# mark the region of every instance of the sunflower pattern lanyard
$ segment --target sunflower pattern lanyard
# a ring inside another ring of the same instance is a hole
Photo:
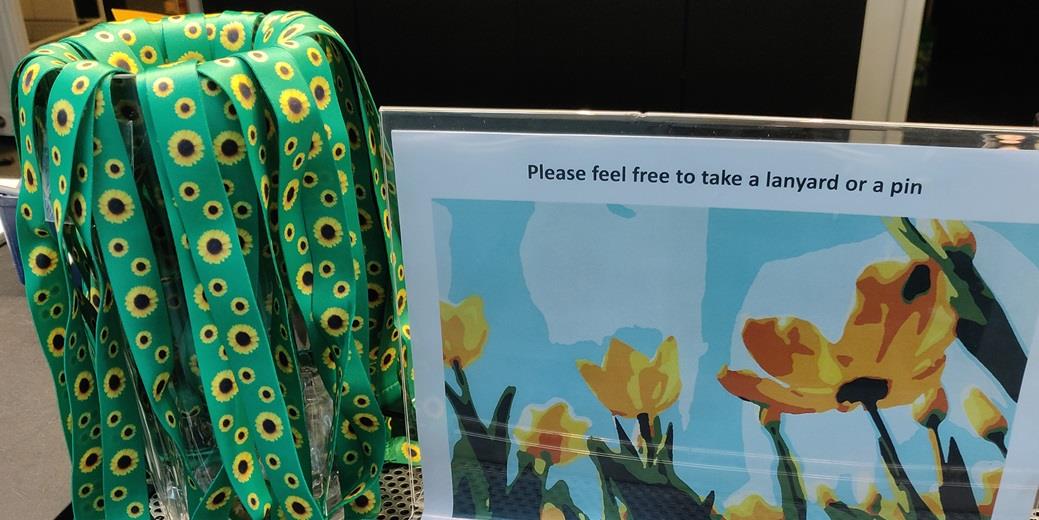
[[[27,272],[26,289],[36,329],[55,382],[73,468],[73,506],[77,518],[136,518],[145,515],[149,492],[180,484],[191,518],[265,518],[272,510],[280,518],[321,518],[342,506],[348,518],[372,517],[380,508],[378,478],[384,460],[415,462],[418,447],[389,437],[391,417],[408,417],[399,375],[407,369],[409,334],[390,155],[383,143],[376,110],[355,59],[335,31],[305,12],[263,14],[237,13],[172,17],[159,22],[112,23],[36,50],[22,61],[13,80],[23,178],[17,231]],[[312,468],[301,367],[311,366],[332,401],[332,431],[315,447],[322,456]],[[332,472],[339,476],[338,505],[319,502],[311,492],[319,478],[323,497]],[[121,86],[124,73],[132,73],[137,95]]]

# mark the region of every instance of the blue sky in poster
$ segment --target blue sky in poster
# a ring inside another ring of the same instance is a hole
[[[474,293],[483,296],[490,335],[484,355],[467,369],[478,412],[486,419],[506,385],[519,387],[511,419],[520,420],[524,406],[562,398],[592,423],[590,434],[615,441],[613,419],[586,387],[574,366],[577,359],[600,361],[610,337],[617,336],[650,356],[665,336],[675,336],[679,341],[683,388],[681,400],[661,417],[676,424],[676,471],[701,495],[713,489],[721,506],[732,504],[751,491],[777,503],[772,448],[757,422],[756,407],[739,401],[718,385],[715,375],[723,365],[755,369],[738,338],[743,320],[750,316],[794,314],[815,321],[827,337],[837,339],[852,303],[855,276],[872,260],[904,257],[879,218],[811,213],[511,202],[448,200],[433,203],[441,300],[457,302]],[[795,453],[802,459],[810,499],[817,484],[826,483],[850,504],[862,499],[871,480],[884,495],[890,496],[877,452],[872,426],[864,412],[832,412],[783,422]],[[996,291],[1023,341],[1031,340],[1038,308],[1026,298],[1004,297],[999,287],[1039,289],[1039,236],[1034,225],[971,225],[979,241],[979,268]],[[990,443],[975,438],[955,404],[968,381],[993,394],[1000,394],[984,372],[976,369],[957,342],[950,348],[945,380],[950,396],[950,420],[943,427],[943,436],[955,435],[975,478],[1002,459]],[[932,455],[924,433],[903,408],[884,411],[911,476],[923,492],[933,480]],[[601,492],[594,466],[586,458],[552,469],[550,481],[566,480],[578,505],[593,518],[600,518]],[[1009,417],[1012,411],[1004,395],[994,396]],[[452,418],[448,423],[452,442],[459,436]],[[630,433],[635,427],[634,421],[621,421]],[[813,506],[808,517],[820,517],[821,510]],[[1019,289],[1015,294],[1037,294]]]

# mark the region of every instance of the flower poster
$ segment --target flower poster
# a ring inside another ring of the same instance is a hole
[[[1039,318],[1039,213],[1020,193],[1034,191],[1035,152],[773,141],[399,132],[394,134],[412,312],[419,437],[426,490],[426,515],[435,518],[571,519],[1024,519],[1032,513],[1039,488],[1039,369],[1031,362]]]

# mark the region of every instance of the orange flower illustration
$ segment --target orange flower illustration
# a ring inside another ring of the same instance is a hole
[[[742,336],[750,355],[771,377],[762,377],[749,370],[735,371],[723,366],[718,376],[720,383],[733,395],[783,413],[814,413],[832,410],[851,411],[864,402],[882,408],[911,404],[921,395],[940,386],[940,379],[946,360],[945,351],[954,339],[957,316],[950,304],[950,284],[938,265],[929,259],[909,262],[885,261],[869,265],[857,278],[854,308],[846,322],[842,338],[831,343],[813,323],[799,318],[778,318],[750,319],[744,325]]]
[[[923,394],[913,403],[912,412],[914,419],[923,426],[930,428],[932,424],[936,425],[944,420],[948,411],[948,402],[946,394],[942,387],[938,387],[930,390]]]
[[[979,512],[985,517],[991,517],[994,511],[995,502],[997,497],[1003,472],[1003,468],[998,468],[983,472],[981,478],[984,489],[984,496],[979,503]]]
[[[484,306],[482,298],[478,295],[473,295],[466,298],[456,306],[446,302],[440,302],[440,312],[443,349],[443,357],[445,366],[451,366],[456,361],[463,369],[481,356],[488,337],[489,329],[484,313]]]
[[[652,360],[623,341],[613,338],[600,366],[589,360],[578,360],[577,366],[586,383],[601,403],[609,409],[613,414],[628,418],[635,418],[643,412],[651,418],[657,416],[675,403],[681,389],[681,381],[679,376],[677,343],[673,337],[668,337],[658,347]]]
[[[544,406],[528,405],[523,412],[524,417],[529,417],[529,425],[518,426],[513,430],[519,449],[533,456],[537,465],[546,454],[553,465],[564,465],[587,453],[586,434],[591,424],[588,420],[576,417],[572,414],[570,405],[563,400]]]

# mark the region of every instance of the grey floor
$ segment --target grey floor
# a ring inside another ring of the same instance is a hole
[[[16,276],[9,247],[0,248],[0,437],[0,475],[4,475],[5,484],[0,486],[0,507],[5,518],[32,519],[53,519],[69,502],[69,463],[55,401],[55,391],[29,316],[23,289]],[[4,158],[13,157],[13,140],[0,138],[0,178],[15,178],[18,174],[17,164],[3,165]]]
[[[70,467],[56,406],[54,387],[29,317],[22,286],[17,279],[8,247],[0,247],[0,436],[0,474],[4,475],[4,485],[0,485],[0,505],[6,518],[29,519],[53,519],[69,502],[69,477]]]

